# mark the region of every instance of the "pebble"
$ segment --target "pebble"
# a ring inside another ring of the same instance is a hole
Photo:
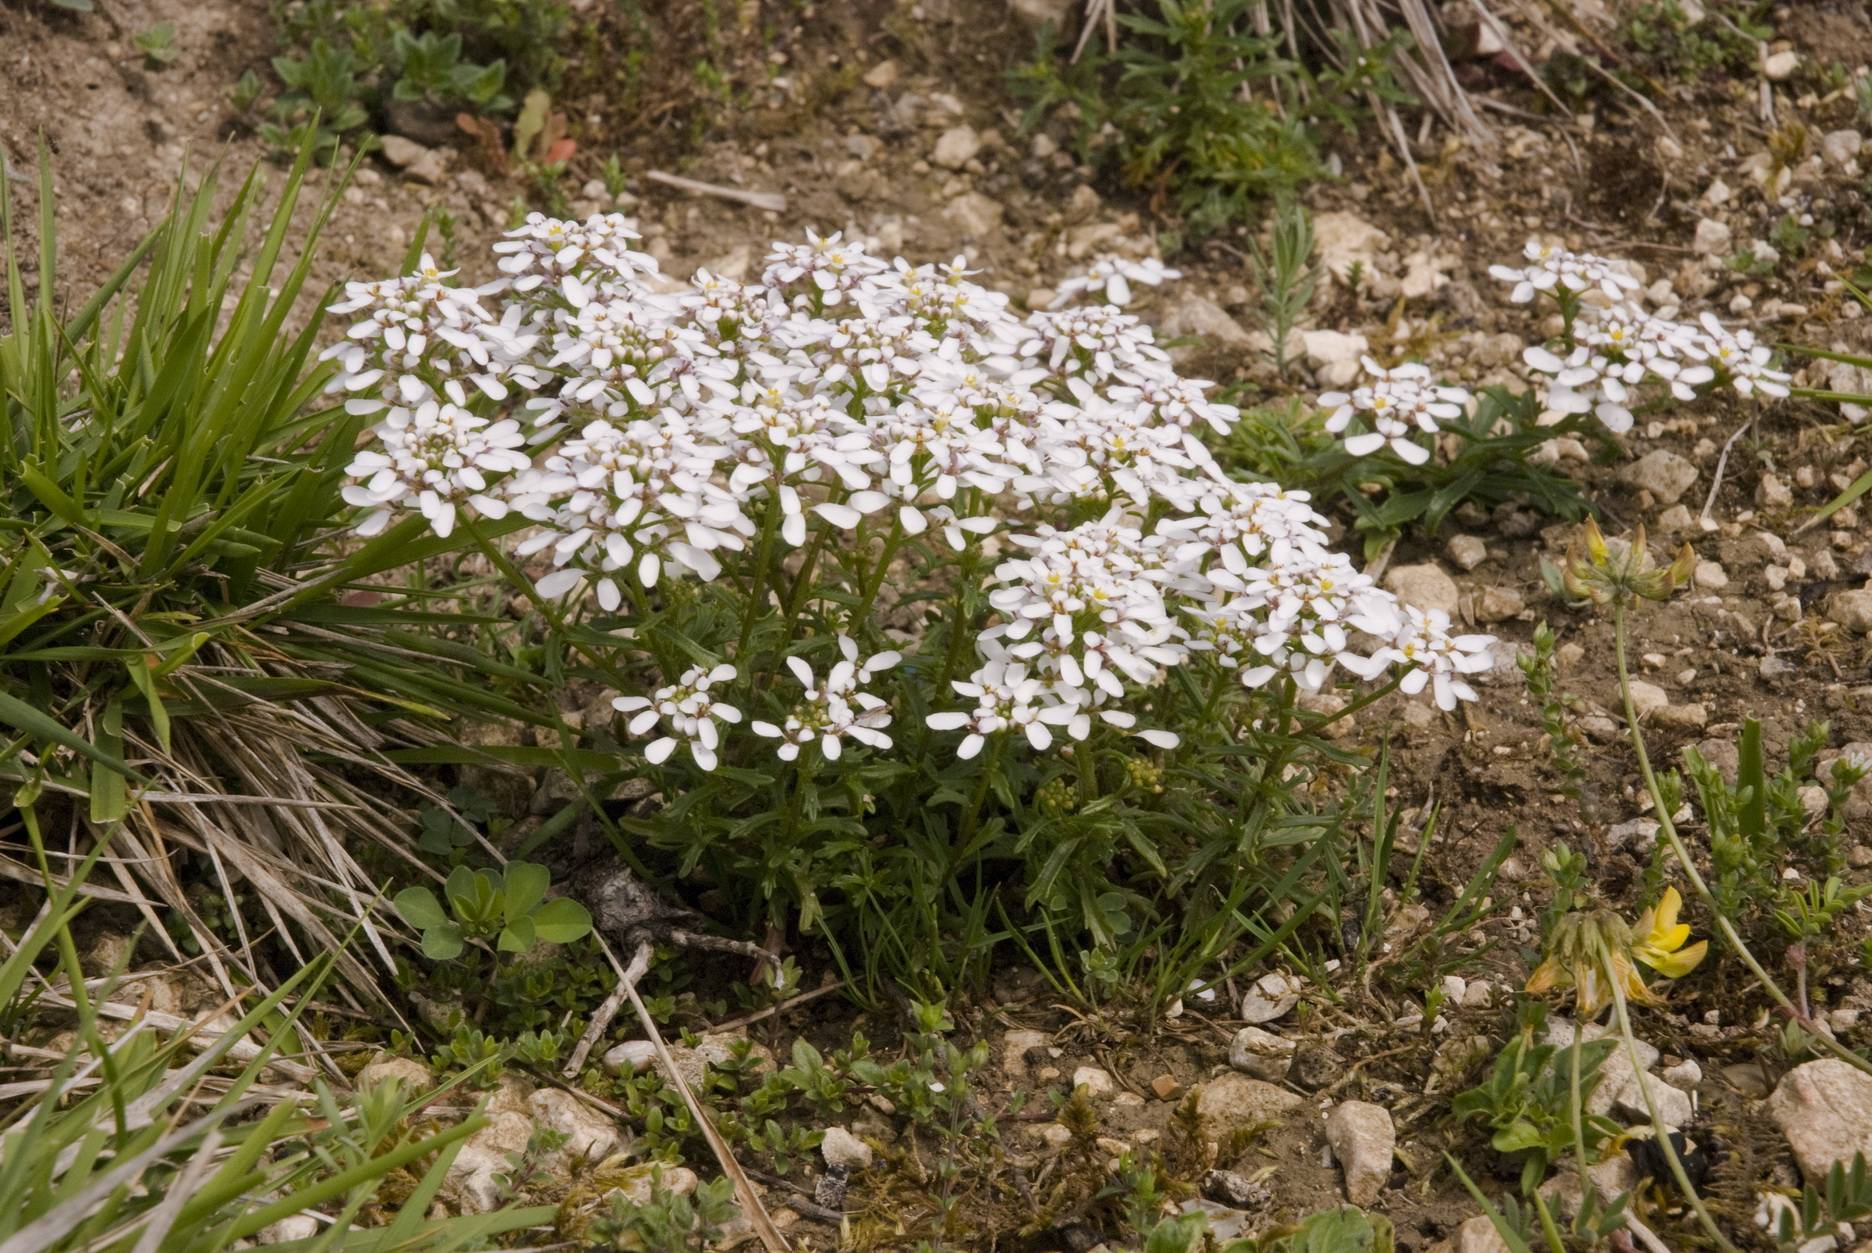
[[[1395,1129],[1389,1112],[1380,1106],[1364,1101],[1345,1101],[1336,1106],[1326,1118],[1326,1138],[1334,1156],[1344,1172],[1346,1196],[1352,1204],[1364,1207],[1375,1202],[1389,1177],[1396,1144]]]
[[[1823,157],[1833,165],[1843,166],[1854,160],[1859,154],[1863,145],[1863,138],[1858,130],[1842,129],[1826,133],[1821,139],[1820,148]]]
[[[1624,468],[1620,474],[1622,480],[1633,486],[1650,493],[1659,504],[1668,505],[1676,503],[1700,477],[1696,466],[1680,455],[1667,449],[1655,449]]]
[[[1475,604],[1475,616],[1478,621],[1485,624],[1501,623],[1519,615],[1525,607],[1525,598],[1520,591],[1511,587],[1491,586],[1483,589]]]
[[[1240,1009],[1240,1019],[1249,1024],[1258,1025],[1279,1019],[1292,1010],[1297,1003],[1303,986],[1299,980],[1280,972],[1270,972],[1257,980],[1245,993]]]
[[[1768,1100],[1768,1111],[1785,1136],[1808,1183],[1818,1184],[1835,1163],[1849,1163],[1855,1153],[1863,1153],[1872,1161],[1872,1077],[1833,1057],[1803,1063],[1784,1077]]]
[[[1425,610],[1439,609],[1453,615],[1458,608],[1459,592],[1453,579],[1434,563],[1420,563],[1393,567],[1384,577],[1383,586],[1406,604]]]
[[[355,1078],[355,1086],[360,1089],[387,1082],[397,1082],[402,1093],[407,1096],[422,1093],[433,1085],[435,1077],[428,1066],[414,1059],[381,1052],[375,1059],[360,1070]]]
[[[1082,1066],[1073,1071],[1072,1082],[1075,1089],[1084,1088],[1088,1096],[1094,1099],[1107,1098],[1117,1091],[1115,1080],[1106,1070],[1091,1066]]]
[[[1757,487],[1754,498],[1758,507],[1769,509],[1785,509],[1793,506],[1793,492],[1779,477],[1772,473],[1764,473]]]
[[[431,185],[442,183],[446,173],[446,158],[439,152],[394,133],[380,136],[382,155],[387,162],[403,171],[406,176],[415,181]]]
[[[866,85],[878,90],[887,90],[895,86],[900,79],[901,71],[898,62],[888,59],[874,66],[864,74],[863,80]]]
[[[1151,1086],[1153,1092],[1160,1100],[1167,1101],[1175,1100],[1182,1095],[1183,1089],[1182,1084],[1171,1074],[1162,1074],[1153,1079]]]
[[[1046,1048],[1050,1043],[1050,1037],[1047,1033],[1035,1030],[1018,1029],[1007,1032],[1003,1038],[1002,1069],[1010,1078],[1026,1078],[1029,1069],[1028,1054],[1033,1050]]]
[[[869,1168],[873,1163],[875,1155],[871,1146],[846,1128],[834,1125],[826,1129],[820,1146],[822,1155],[829,1167],[850,1170],[861,1170]]]
[[[961,231],[964,239],[971,242],[986,239],[1000,227],[1005,210],[1001,204],[978,192],[967,192],[950,201],[944,208],[944,216]]]
[[[1197,1097],[1197,1113],[1212,1134],[1225,1138],[1235,1132],[1287,1121],[1305,1104],[1305,1098],[1276,1085],[1237,1074],[1224,1074],[1201,1087]]]
[[[1466,1220],[1458,1230],[1452,1253],[1510,1253],[1510,1247],[1499,1234],[1491,1218],[1485,1214]]]
[[[1272,1202],[1272,1191],[1266,1183],[1254,1181],[1234,1171],[1211,1169],[1202,1176],[1199,1186],[1202,1196],[1208,1200],[1240,1209],[1249,1210],[1262,1208]]]
[[[1728,225],[1717,219],[1706,217],[1699,220],[1694,233],[1693,246],[1696,252],[1708,256],[1724,255],[1729,251],[1733,233]]]
[[[570,1092],[557,1088],[541,1088],[527,1097],[527,1109],[538,1127],[556,1132],[565,1137],[557,1156],[559,1160],[600,1162],[622,1149],[627,1142],[625,1135],[613,1120],[591,1107]]]
[[[953,170],[961,169],[978,154],[982,147],[982,140],[973,127],[963,124],[944,131],[937,141],[931,158],[936,165]]]
[[[1446,546],[1447,555],[1456,566],[1464,571],[1472,571],[1487,558],[1487,548],[1482,540],[1472,535],[1460,534],[1451,537]]]
[[[605,1069],[614,1075],[647,1071],[655,1064],[657,1055],[654,1044],[647,1040],[629,1040],[612,1047],[603,1054],[602,1063]]]
[[[1303,348],[1308,364],[1313,367],[1320,383],[1329,387],[1341,387],[1351,384],[1362,372],[1361,358],[1369,351],[1369,342],[1363,334],[1321,329],[1302,332]]]
[[[1184,293],[1160,317],[1158,332],[1160,338],[1193,337],[1204,341],[1204,346],[1211,348],[1243,348],[1249,346],[1251,337],[1223,308],[1205,297],[1194,293]],[[1188,355],[1189,350],[1180,350],[1184,355]],[[1173,356],[1180,351],[1173,349]]]
[[[1793,76],[1800,63],[1799,55],[1790,49],[1770,54],[1763,63],[1762,70],[1764,76],[1771,81],[1785,81]]]
[[[1293,1041],[1257,1026],[1250,1025],[1239,1030],[1230,1045],[1229,1064],[1236,1070],[1270,1082],[1278,1082],[1284,1079],[1291,1065],[1296,1047]]]
[[[1836,592],[1827,600],[1825,612],[1828,620],[1859,634],[1872,633],[1872,588],[1861,588]]]
[[[1729,579],[1725,570],[1720,563],[1712,561],[1698,561],[1695,567],[1693,579],[1696,586],[1701,589],[1715,591],[1728,587]]]

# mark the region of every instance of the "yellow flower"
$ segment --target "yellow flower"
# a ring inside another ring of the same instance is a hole
[[[1580,1016],[1590,1021],[1614,1000],[1615,986],[1630,1003],[1652,1003],[1660,999],[1646,983],[1635,963],[1640,963],[1669,978],[1679,978],[1693,970],[1707,952],[1707,940],[1685,947],[1691,928],[1677,921],[1682,902],[1675,888],[1667,889],[1658,905],[1646,910],[1638,922],[1638,939],[1624,921],[1607,910],[1575,910],[1559,919],[1547,957],[1535,968],[1525,990],[1534,994],[1572,987]]]
[[[1690,934],[1690,925],[1677,922],[1683,900],[1675,887],[1667,887],[1658,905],[1646,911],[1639,919],[1636,930],[1640,937],[1632,946],[1632,953],[1640,962],[1668,978],[1682,978],[1698,965],[1707,952],[1708,940],[1685,946]]]

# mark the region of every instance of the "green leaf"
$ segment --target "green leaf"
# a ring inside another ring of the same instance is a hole
[[[522,109],[514,124],[513,139],[513,154],[517,160],[525,161],[529,158],[534,141],[544,130],[551,104],[551,97],[544,89],[536,88],[527,93],[524,99]]]
[[[422,951],[429,959],[438,961],[451,960],[460,956],[465,949],[465,942],[462,931],[456,924],[450,922],[424,931],[422,937]]]
[[[591,932],[592,920],[588,910],[581,903],[566,897],[560,897],[546,903],[533,913],[531,920],[538,938],[544,941],[557,944],[571,943],[584,937]]]
[[[514,861],[505,866],[505,891],[504,920],[510,924],[529,915],[545,896],[550,883],[550,874],[545,866],[533,863]]]
[[[500,951],[515,953],[527,953],[533,948],[536,940],[533,919],[523,916],[509,922],[499,933],[497,946]]]
[[[393,903],[399,915],[410,925],[420,930],[427,930],[445,925],[449,922],[448,916],[432,890],[426,887],[417,886],[404,889],[393,898]]]

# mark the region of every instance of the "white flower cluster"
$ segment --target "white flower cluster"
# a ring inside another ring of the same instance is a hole
[[[1529,241],[1525,248],[1527,267],[1493,266],[1489,272],[1500,281],[1514,283],[1509,299],[1523,304],[1545,293],[1571,308],[1571,344],[1564,356],[1538,344],[1525,350],[1523,359],[1532,369],[1551,378],[1545,407],[1562,414],[1591,413],[1615,434],[1629,430],[1635,420],[1631,407],[1639,386],[1654,378],[1678,401],[1694,400],[1699,386],[1725,380],[1741,395],[1787,396],[1790,375],[1773,368],[1771,351],[1745,329],[1726,329],[1713,314],[1705,312],[1696,323],[1673,321],[1646,310],[1636,297],[1640,284],[1619,261]]]
[[[1472,396],[1462,388],[1435,384],[1428,368],[1418,363],[1405,363],[1387,370],[1367,355],[1360,360],[1370,382],[1350,392],[1329,391],[1318,398],[1318,404],[1331,410],[1324,427],[1328,432],[1343,435],[1344,449],[1353,456],[1369,456],[1387,445],[1406,463],[1419,466],[1430,461],[1430,450],[1415,441],[1418,433],[1436,435],[1442,422],[1460,418]],[[1364,417],[1371,429],[1346,434],[1356,414]]]
[[[1158,257],[1135,259],[1117,254],[1104,254],[1095,258],[1086,269],[1063,280],[1058,286],[1050,308],[1059,309],[1088,294],[1099,294],[1109,304],[1119,306],[1130,305],[1133,295],[1132,283],[1153,287],[1181,278],[1181,271],[1167,267]]]
[[[1008,729],[1043,749],[1058,731],[1082,739],[1096,722],[1134,730],[1137,706],[1172,668],[1207,653],[1257,685],[1283,672],[1316,690],[1340,663],[1367,678],[1393,666],[1422,675],[1446,709],[1469,692],[1453,677],[1485,655],[1486,639],[1449,635],[1448,623],[1412,615],[1329,548],[1323,522],[1298,495],[1229,479],[1198,437],[1203,428],[1226,433],[1239,413],[1175,371],[1145,324],[1110,304],[1016,315],[1005,296],[976,284],[965,264],[886,263],[838,234],[774,246],[757,281],[699,273],[687,284],[665,280],[617,214],[568,223],[535,215],[495,246],[502,278],[480,289],[454,287],[427,261],[416,276],[350,286],[337,309],[360,318],[330,356],[352,412],[383,413],[353,464],[346,499],[366,510],[359,528],[378,532],[399,512],[420,513],[437,532],[515,513],[529,523],[517,552],[538,559],[540,595],[643,607],[659,580],[745,574],[745,555],[818,544],[860,553],[926,535],[961,553],[1004,525],[1018,554],[999,565],[977,672],[956,688],[975,708],[934,716],[936,730],[968,730],[967,748]],[[886,652],[860,663],[856,642],[840,637],[841,659],[820,682],[801,657],[787,661],[804,693],[782,722],[750,722],[789,761],[811,742],[835,759],[847,741],[888,749],[889,705],[862,687],[898,659]],[[727,665],[692,671],[652,696],[619,698],[634,735],[665,727],[649,754],[661,761],[683,744],[705,769],[717,762],[721,728],[741,715],[712,692],[738,677]],[[1398,370],[1358,396],[1388,397],[1379,439],[1430,429],[1465,395],[1430,385],[1420,367]],[[1112,264],[1098,273],[1107,296],[1175,276],[1160,265]],[[1059,531],[1048,522],[1094,513],[1101,518]],[[1135,730],[1154,745],[1175,743],[1168,731]]]

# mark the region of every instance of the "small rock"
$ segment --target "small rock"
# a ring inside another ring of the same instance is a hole
[[[1310,1092],[1317,1092],[1342,1078],[1346,1071],[1346,1060],[1324,1042],[1311,1041],[1297,1047],[1288,1078],[1296,1086]]]
[[[605,1069],[613,1074],[640,1073],[655,1065],[657,1058],[655,1046],[649,1040],[628,1040],[620,1043],[605,1052],[602,1057],[602,1063]]]
[[[1291,1011],[1297,1003],[1303,986],[1299,980],[1280,972],[1270,972],[1257,980],[1245,993],[1240,1009],[1240,1016],[1244,1022],[1256,1025],[1276,1020]]]
[[[1439,609],[1454,615],[1458,605],[1459,595],[1455,582],[1438,566],[1430,562],[1393,567],[1385,576],[1383,586],[1406,604],[1425,610]]]
[[[1250,344],[1250,336],[1229,314],[1213,301],[1194,293],[1183,293],[1158,321],[1159,335],[1164,338],[1194,337],[1205,341],[1205,346],[1213,348],[1244,348]]]
[[[901,75],[900,67],[895,60],[887,59],[874,66],[865,73],[863,80],[866,85],[878,90],[887,90],[896,85]]]
[[[1659,504],[1668,505],[1677,502],[1699,478],[1697,467],[1680,455],[1667,449],[1655,449],[1624,468],[1619,477],[1629,484],[1650,493]]]
[[[1729,253],[1732,240],[1731,228],[1722,221],[1712,218],[1701,218],[1697,224],[1693,239],[1693,247],[1696,252],[1708,256],[1720,256]]]
[[[402,1093],[407,1096],[426,1092],[434,1083],[434,1077],[428,1065],[414,1059],[381,1052],[375,1059],[360,1070],[356,1077],[355,1086],[360,1089],[391,1081],[397,1082]]]
[[[1326,1122],[1326,1139],[1344,1173],[1347,1199],[1354,1205],[1366,1208],[1375,1201],[1389,1177],[1395,1149],[1395,1131],[1390,1114],[1383,1107],[1363,1101],[1344,1101],[1331,1110]]]
[[[1792,490],[1773,473],[1763,473],[1755,493],[1755,503],[1760,507],[1770,509],[1786,509],[1794,505]]]
[[[1670,702],[1668,694],[1658,686],[1647,681],[1634,679],[1630,685],[1633,706],[1641,719],[1648,717],[1669,706]]]
[[[1648,818],[1637,818],[1613,826],[1607,830],[1607,841],[1614,849],[1632,845],[1639,852],[1647,851],[1653,844],[1661,825],[1658,821]]]
[[[1295,1042],[1256,1026],[1243,1027],[1236,1035],[1230,1046],[1229,1063],[1236,1070],[1270,1082],[1278,1082],[1284,1079],[1291,1065],[1296,1048]]]
[[[1025,1078],[1029,1070],[1028,1054],[1035,1049],[1043,1049],[1049,1045],[1050,1037],[1044,1032],[1034,1030],[1018,1029],[1007,1032],[1003,1038],[1002,1069],[1010,1078]]]
[[[1727,1065],[1721,1069],[1722,1078],[1740,1095],[1749,1099],[1760,1099],[1768,1096],[1770,1089],[1768,1078],[1759,1062],[1747,1062]]]
[[[829,1167],[848,1170],[862,1170],[870,1167],[874,1160],[874,1151],[869,1144],[842,1126],[835,1125],[827,1128],[820,1147],[822,1155]]]
[[[1236,1074],[1224,1074],[1201,1087],[1197,1097],[1197,1113],[1213,1132],[1225,1138],[1234,1132],[1287,1121],[1305,1104],[1305,1098],[1273,1084]]]
[[[1825,613],[1829,620],[1856,633],[1863,634],[1872,633],[1872,587],[1835,592],[1827,601]]]
[[[1345,283],[1355,266],[1359,269],[1364,283],[1369,284],[1379,269],[1379,257],[1389,243],[1389,237],[1383,229],[1349,212],[1333,211],[1316,215],[1313,221],[1315,244],[1321,263],[1335,279]]]
[[[1004,212],[1001,204],[978,192],[967,192],[950,201],[944,208],[944,216],[961,231],[964,240],[971,242],[987,239],[1000,227]]]
[[[255,1235],[255,1242],[260,1245],[282,1244],[311,1239],[319,1233],[320,1225],[317,1219],[307,1212],[289,1216],[263,1229]]]
[[[1446,546],[1446,552],[1454,564],[1463,571],[1472,571],[1487,558],[1487,548],[1483,541],[1472,535],[1459,534],[1451,537]]]
[[[702,1036],[693,1048],[680,1043],[673,1043],[668,1046],[675,1069],[692,1089],[699,1088],[703,1081],[705,1066],[719,1066],[731,1060],[744,1044],[748,1048],[747,1056],[755,1074],[760,1075],[773,1071],[775,1064],[772,1052],[763,1045],[749,1042],[743,1032],[711,1032]]]
[[[1082,1066],[1073,1071],[1072,1082],[1075,1089],[1084,1088],[1088,1096],[1094,1099],[1100,1099],[1113,1095],[1117,1089],[1114,1079],[1108,1072],[1101,1068],[1090,1066]]]
[[[1359,376],[1362,369],[1361,358],[1369,351],[1369,342],[1363,334],[1326,330],[1309,330],[1302,333],[1302,345],[1308,364],[1313,367],[1319,381],[1327,387],[1341,387],[1349,385]]]
[[[1049,25],[1057,32],[1064,32],[1077,6],[1075,0],[1009,0],[1009,7],[1015,16],[1035,27]]]
[[[1491,1218],[1485,1214],[1466,1220],[1458,1230],[1452,1253],[1510,1253],[1510,1247],[1498,1232]]]
[[[445,178],[446,160],[440,152],[396,134],[385,134],[380,137],[382,155],[387,162],[403,171],[407,176],[415,181],[431,185],[439,184]]]
[[[1659,726],[1682,730],[1699,729],[1708,723],[1708,708],[1701,702],[1680,703],[1669,703],[1653,712],[1651,720]]]
[[[1272,1190],[1264,1183],[1255,1181],[1234,1171],[1211,1169],[1202,1176],[1199,1186],[1202,1196],[1209,1200],[1238,1209],[1251,1210],[1262,1208],[1272,1202]]]
[[[1152,1081],[1151,1086],[1153,1092],[1161,1101],[1173,1101],[1182,1095],[1183,1088],[1180,1082],[1172,1075],[1167,1073],[1158,1076]]]
[[[1702,1082],[1703,1074],[1701,1066],[1693,1059],[1687,1059],[1659,1071],[1659,1077],[1673,1086],[1686,1090],[1693,1090]]]
[[[1792,77],[1799,65],[1799,55],[1790,49],[1770,54],[1763,63],[1762,70],[1764,76],[1771,81],[1785,81]]]
[[[1501,623],[1519,615],[1525,607],[1525,598],[1520,591],[1511,587],[1491,586],[1484,589],[1475,604],[1476,619],[1483,624]]]
[[[937,141],[931,158],[936,165],[953,170],[960,169],[976,156],[982,148],[982,140],[973,127],[963,124],[944,131]]]
[[[1782,1130],[1808,1183],[1819,1183],[1835,1163],[1850,1163],[1855,1153],[1863,1153],[1872,1161],[1872,1077],[1839,1059],[1828,1058],[1807,1062],[1787,1073],[1768,1100],[1768,1112]]]
[[[1830,131],[1821,138],[1820,148],[1822,155],[1828,163],[1838,166],[1843,166],[1854,160],[1860,153],[1863,143],[1860,131],[1849,129]]]
[[[556,1088],[543,1088],[532,1093],[527,1102],[529,1111],[539,1127],[559,1133],[566,1137],[559,1152],[568,1160],[601,1161],[624,1147],[625,1138],[613,1121],[569,1092]]]
[[[1712,561],[1698,561],[1695,566],[1693,580],[1696,587],[1703,590],[1716,591],[1728,587],[1729,579],[1724,568],[1720,563]]]
[[[618,1174],[616,1184],[606,1196],[618,1195],[628,1202],[639,1207],[650,1204],[657,1189],[676,1196],[687,1196],[695,1193],[700,1181],[697,1175],[686,1167],[674,1166],[654,1162],[631,1167]]]
[[[511,1110],[491,1111],[488,1123],[464,1141],[445,1177],[445,1187],[453,1193],[463,1213],[486,1213],[499,1203],[502,1192],[498,1178],[511,1170],[510,1155],[524,1153],[533,1131],[532,1121],[524,1114]]]

